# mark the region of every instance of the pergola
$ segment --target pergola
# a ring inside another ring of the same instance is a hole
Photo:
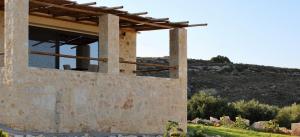
[[[95,26],[101,26],[102,21],[100,17],[108,14],[114,16],[118,17],[118,28],[126,30],[133,30],[134,32],[167,29],[178,29],[190,27],[207,26],[207,24],[189,24],[189,21],[185,21],[173,22],[168,19],[170,18],[158,18],[148,17],[144,16],[149,13],[146,12],[131,13],[122,9],[125,7],[121,6],[112,7],[100,6],[96,6],[97,2],[81,3],[77,3],[76,1],[64,0],[29,0],[29,15],[46,18],[60,20],[77,23],[90,25]],[[38,55],[59,57],[68,58],[73,58],[77,60],[83,60],[88,61],[93,60],[101,62],[108,62],[109,57],[105,56],[100,56],[99,58],[95,58],[78,55],[76,56],[61,54],[57,52],[53,53],[37,51],[30,51],[30,54],[34,54]],[[172,66],[165,65],[144,63],[140,63],[136,62],[135,58],[130,59],[123,58],[121,56],[118,62],[124,64],[128,64],[148,66],[158,67],[161,69],[147,70],[151,72],[158,72],[173,69],[177,69],[176,65],[170,65]],[[79,46],[82,45],[87,45],[83,43],[92,43],[93,40],[82,38],[67,38],[67,37],[63,40],[67,42],[66,44],[72,44],[79,45],[72,48],[81,47],[85,48],[87,46]],[[5,10],[5,0],[0,0],[0,10]],[[31,46],[35,47],[44,42],[42,41]],[[140,71],[134,70],[133,72],[136,73]],[[177,43],[176,38],[173,41],[173,42]],[[176,32],[172,36],[176,37]],[[104,29],[107,26],[103,26]],[[101,43],[105,45],[107,43]],[[56,46],[52,46],[53,49]],[[134,52],[129,54],[135,54]],[[21,4],[19,3],[13,3],[16,4]],[[0,53],[2,55],[5,53]],[[100,50],[101,52],[104,50]]]
[[[44,16],[52,18],[62,19],[69,20],[76,22],[92,24],[98,25],[99,21],[99,16],[106,14],[111,14],[119,16],[120,22],[120,28],[129,28],[138,31],[156,30],[163,29],[181,28],[190,27],[205,26],[208,24],[189,24],[189,21],[172,22],[167,18],[157,18],[141,16],[148,14],[148,12],[130,13],[128,11],[122,10],[123,6],[109,7],[101,6],[99,7],[95,6],[96,2],[85,3],[79,4],[75,1],[63,0],[30,0],[30,4],[29,11],[31,15],[35,15]],[[0,3],[0,9],[4,9],[4,1],[2,0]]]

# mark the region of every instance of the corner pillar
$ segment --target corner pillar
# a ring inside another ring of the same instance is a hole
[[[187,131],[187,104],[187,30],[183,28],[178,28],[170,30],[170,56],[169,58],[170,66],[175,66],[176,68],[177,69],[170,70],[170,77],[179,80],[179,84],[180,92],[176,93],[178,96],[182,97],[181,110],[182,114],[180,118],[180,123],[185,132],[186,131]]]
[[[29,0],[5,0],[5,10],[4,15],[5,13],[4,27],[5,25],[4,32],[4,45],[5,57],[4,62],[6,70],[7,68],[6,78],[9,79],[17,79],[23,76],[28,67],[28,37],[29,19],[28,21],[29,13]]]
[[[115,74],[119,74],[120,70],[119,63],[119,17],[114,15],[108,14],[104,15],[99,17],[99,48],[100,58],[107,58],[107,62],[99,62],[99,66],[100,72],[104,73]]]

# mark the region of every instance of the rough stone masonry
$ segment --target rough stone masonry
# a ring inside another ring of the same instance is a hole
[[[62,20],[31,15],[28,14],[29,8],[29,0],[5,0],[5,10],[0,12],[0,52],[4,53],[0,61],[0,109],[0,123],[13,129],[23,131],[54,133],[92,132],[111,133],[152,134],[162,134],[166,123],[170,120],[179,122],[182,127],[186,129],[187,108],[186,104],[187,100],[186,90],[187,86],[187,37],[186,30],[182,28],[174,29],[170,30],[170,61],[172,66],[177,66],[176,70],[171,71],[170,78],[160,78],[136,76],[128,71],[135,69],[135,66],[129,65],[120,65],[119,60],[121,56],[126,59],[135,60],[136,56],[136,32],[119,29],[119,17],[114,15],[107,14],[99,17],[100,21],[99,26],[69,22]],[[56,29],[60,29],[78,32],[91,33],[99,36],[101,57],[109,58],[107,63],[100,64],[103,69],[98,73],[86,72],[54,70],[28,67],[28,29],[29,25]],[[120,68],[125,69],[124,73],[120,72]],[[127,37],[123,32],[127,32]]]

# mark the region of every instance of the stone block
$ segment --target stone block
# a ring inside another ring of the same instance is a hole
[[[292,123],[291,127],[292,131],[292,135],[296,136],[300,136],[300,123]]]

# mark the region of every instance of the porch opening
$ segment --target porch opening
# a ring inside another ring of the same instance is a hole
[[[94,72],[98,72],[98,62],[100,61],[98,53],[98,36],[84,34],[72,32],[53,29],[39,27],[33,26],[29,26],[29,67],[45,68],[65,70],[87,71]]]
[[[176,67],[174,66],[170,66],[169,61],[169,50],[170,52],[169,45],[169,30],[158,30],[154,31],[148,31],[142,32],[138,35],[137,44],[137,62],[142,65],[137,65],[137,70],[136,72],[138,76],[148,76],[165,78],[169,78],[170,76],[170,70],[171,70]]]

